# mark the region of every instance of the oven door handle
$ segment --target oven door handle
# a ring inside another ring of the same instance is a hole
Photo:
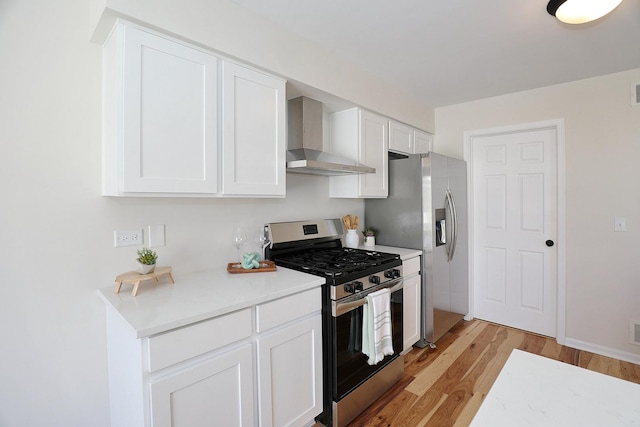
[[[333,302],[332,307],[332,313],[333,317],[337,317],[343,314],[353,310],[366,304],[366,295],[379,290],[389,288],[390,292],[393,293],[403,288],[403,279],[400,278],[386,283],[379,287],[373,288],[367,292],[360,292],[353,295],[360,297],[356,299],[343,302]]]

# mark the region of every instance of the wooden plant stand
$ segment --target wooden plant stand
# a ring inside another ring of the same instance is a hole
[[[114,293],[119,293],[120,290],[123,283],[128,283],[133,284],[132,296],[136,296],[138,292],[138,289],[141,282],[150,279],[154,279],[157,284],[159,277],[166,276],[173,285],[175,283],[171,273],[171,267],[156,267],[152,273],[145,274],[141,274],[135,271],[131,271],[118,275],[115,280],[116,284],[114,291]]]

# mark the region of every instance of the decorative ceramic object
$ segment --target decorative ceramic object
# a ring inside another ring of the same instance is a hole
[[[364,238],[364,246],[371,247],[371,246],[375,246],[375,229],[371,227],[364,227],[366,228],[362,231]]]
[[[148,274],[153,272],[155,268],[156,264],[145,264],[138,262],[138,266],[136,270],[138,273],[143,274]]]
[[[157,254],[152,250],[148,248],[144,248],[137,251],[138,255],[137,261],[138,265],[137,272],[141,274],[148,274],[154,271],[156,263],[157,258]]]
[[[359,238],[357,232],[357,230],[353,229],[348,229],[347,232],[345,239],[345,243],[346,247],[351,248],[357,248],[359,244]]]

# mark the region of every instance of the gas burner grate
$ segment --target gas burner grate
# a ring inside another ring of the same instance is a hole
[[[397,255],[357,249],[345,248],[336,248],[334,249],[312,250],[305,252],[287,256],[279,257],[277,262],[282,266],[304,271],[313,274],[326,276],[334,278],[366,270],[388,262],[397,258]]]

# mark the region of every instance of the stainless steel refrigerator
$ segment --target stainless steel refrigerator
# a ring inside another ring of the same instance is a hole
[[[389,160],[389,196],[385,199],[367,199],[365,203],[365,225],[376,229],[376,244],[422,250],[421,339],[416,345],[423,347],[434,343],[467,314],[469,309],[468,259],[467,194],[467,170],[465,161],[433,153],[430,153]]]

